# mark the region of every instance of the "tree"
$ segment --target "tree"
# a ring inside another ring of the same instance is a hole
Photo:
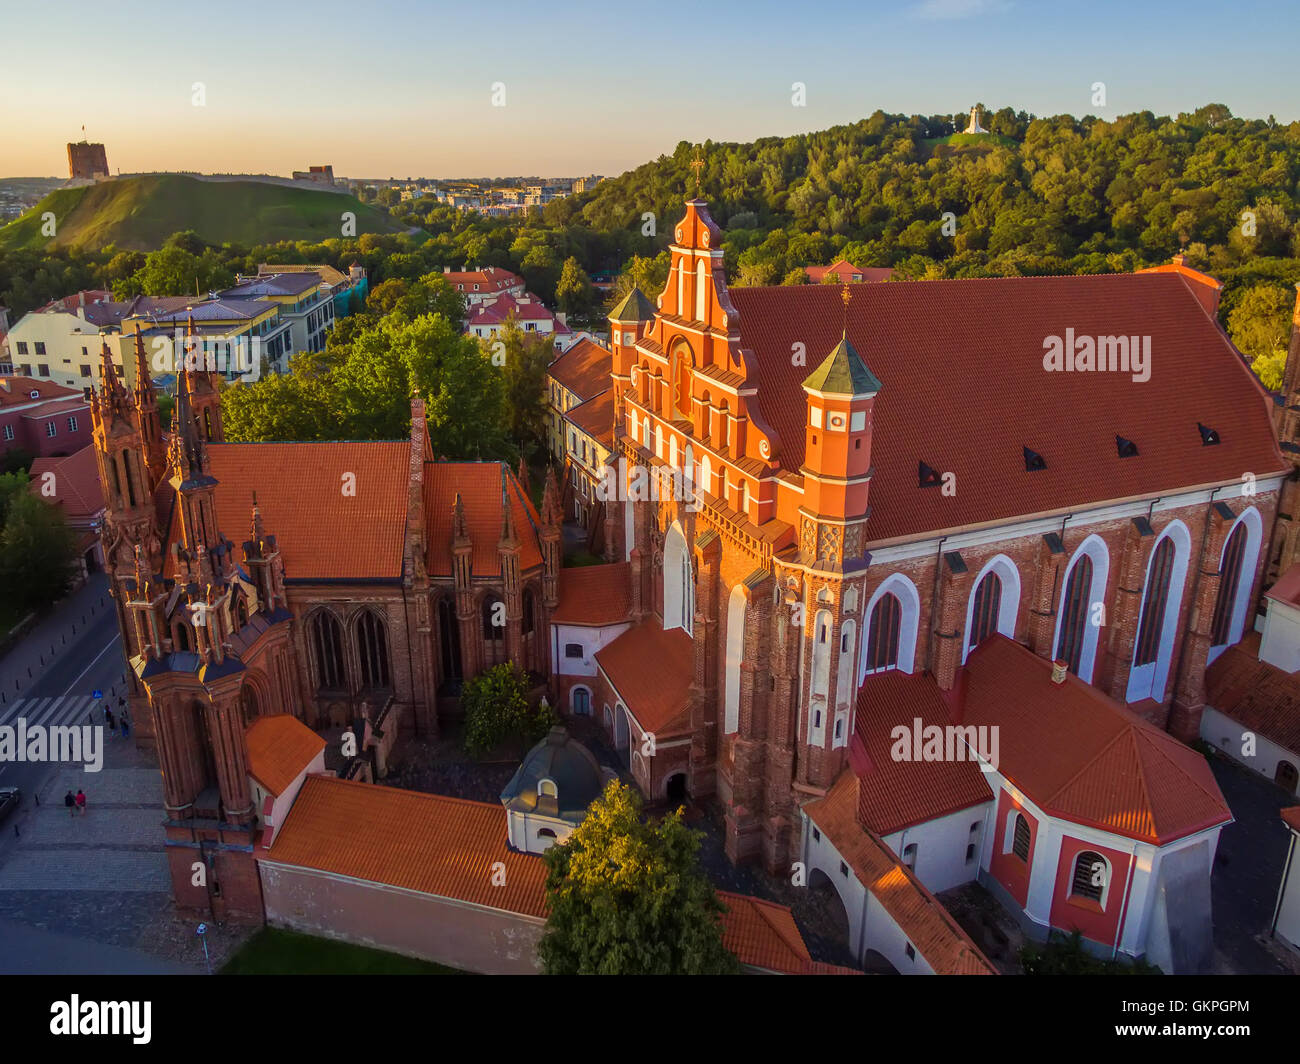
[[[585,311],[590,308],[592,301],[592,289],[588,275],[581,266],[576,257],[570,256],[564,262],[556,289],[556,298],[562,311],[569,314]]]
[[[1236,347],[1251,359],[1253,368],[1267,389],[1275,390],[1281,387],[1291,320],[1291,294],[1276,284],[1261,283],[1252,286],[1244,292],[1228,315],[1228,331]]]
[[[681,809],[651,824],[642,820],[640,795],[613,779],[570,836],[546,851],[546,899],[550,912],[538,951],[547,974],[569,974],[685,976],[737,973],[741,965],[723,945],[722,902],[698,866],[699,834],[681,823]]]
[[[735,974],[740,962],[723,946],[721,916],[726,911],[697,862],[701,834],[684,827],[680,809],[653,824],[642,820],[642,803],[636,792],[615,779],[591,805],[584,819],[564,843],[550,847],[542,857],[547,867],[546,889],[549,917],[538,951],[547,974]]]
[[[467,682],[462,690],[461,703],[465,716],[463,741],[467,752],[476,757],[489,752],[508,740],[518,740],[525,749],[546,734],[557,721],[554,713],[543,699],[535,710],[529,706],[527,681],[523,672],[513,663],[505,662],[486,670]]]
[[[15,485],[11,483],[3,489],[9,496],[5,509],[3,529],[0,533],[0,586],[4,586],[21,611],[50,603],[63,595],[70,585],[76,552],[75,540],[67,526],[61,510],[28,490],[14,490]],[[26,486],[26,474],[11,474],[0,479],[5,482],[14,476],[21,477],[21,486]]]
[[[551,338],[545,334],[524,334],[511,314],[498,337],[481,341],[485,353],[491,362],[499,367],[503,378],[511,439],[519,446],[525,458],[530,460],[540,451],[545,451],[547,427],[546,374],[555,353]]]

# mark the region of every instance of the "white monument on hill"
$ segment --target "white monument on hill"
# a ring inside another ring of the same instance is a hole
[[[989,132],[980,125],[978,117],[978,108],[973,106],[970,111],[970,118],[968,126],[963,132],[967,134],[979,134]]]

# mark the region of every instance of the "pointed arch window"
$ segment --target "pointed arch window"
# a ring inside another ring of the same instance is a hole
[[[1171,538],[1165,537],[1157,547],[1152,562],[1143,603],[1142,615],[1133,662],[1134,666],[1142,666],[1154,663],[1160,651],[1175,554],[1175,546]]]
[[[316,664],[317,688],[324,690],[340,690],[345,688],[345,673],[343,661],[343,640],[341,627],[337,619],[327,612],[318,612],[311,622],[311,636]]]
[[[867,670],[872,671],[898,668],[898,661],[902,614],[901,602],[893,593],[887,593],[878,600],[871,613],[870,628],[867,645]]]
[[[1057,660],[1065,660],[1070,673],[1079,675],[1089,607],[1089,598],[1092,585],[1093,567],[1091,558],[1086,555],[1079,558],[1072,568],[1063,599],[1060,632],[1055,656]]]
[[[1211,627],[1211,646],[1222,646],[1231,641],[1234,610],[1243,576],[1243,565],[1248,535],[1247,525],[1238,523],[1230,536],[1224,551],[1220,574],[1219,590]]]
[[[523,599],[523,607],[522,630],[524,635],[530,634],[534,631],[535,623],[534,619],[535,607],[535,597],[531,588],[524,590]]]
[[[701,260],[697,263],[696,276],[695,299],[695,320],[701,322],[706,321],[706,294],[707,290],[706,281],[707,272],[705,262]]]
[[[984,576],[975,592],[968,646],[973,649],[998,630],[1002,593],[1002,581],[996,572],[990,571]]]
[[[354,634],[356,639],[362,683],[365,688],[389,688],[389,664],[386,631],[386,627],[382,619],[367,609],[356,620]]]

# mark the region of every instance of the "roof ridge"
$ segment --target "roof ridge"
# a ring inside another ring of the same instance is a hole
[[[1115,744],[1123,740],[1126,734],[1131,734],[1131,729],[1121,727],[1108,741],[1071,776],[1046,798],[1047,802],[1054,803],[1083,776],[1090,773],[1096,764],[1111,751]],[[1149,808],[1150,801],[1144,785],[1143,790]],[[1131,751],[1136,755],[1136,750],[1134,746]]]
[[[1169,751],[1169,744],[1173,743],[1199,757],[1195,750],[1166,733],[1157,732],[1146,736],[1148,744],[1153,753],[1157,754],[1183,777],[1195,785],[1204,795],[1217,803],[1227,804],[1221,793],[1215,795],[1199,780],[1172,757]],[[1145,765],[1139,751],[1138,756],[1139,770],[1145,786]],[[1157,742],[1159,737],[1167,738],[1169,743]]]

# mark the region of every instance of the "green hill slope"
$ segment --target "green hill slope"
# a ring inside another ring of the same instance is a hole
[[[382,211],[362,204],[350,195],[250,181],[205,181],[181,175],[162,174],[120,178],[91,186],[57,190],[40,201],[31,211],[0,229],[0,248],[74,247],[93,251],[110,244],[126,249],[149,251],[159,248],[175,231],[192,230],[208,243],[264,244],[281,240],[319,240],[342,236],[342,214],[349,210],[356,215],[356,235],[399,232],[404,228]],[[54,212],[57,234],[52,240],[41,233],[44,212]]]

